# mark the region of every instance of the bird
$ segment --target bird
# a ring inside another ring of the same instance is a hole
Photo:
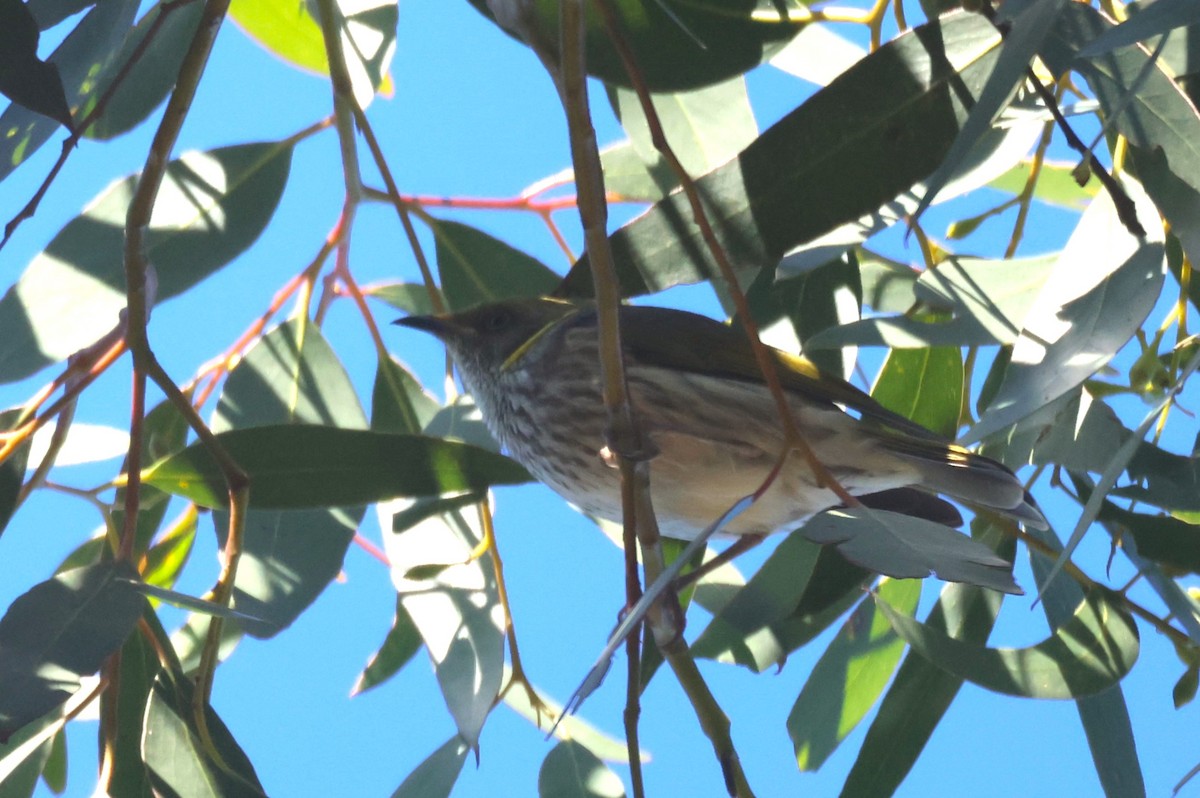
[[[618,309],[626,381],[634,422],[649,448],[650,491],[661,534],[691,540],[739,500],[759,489],[780,459],[785,441],[779,413],[742,329],[702,315],[670,308],[623,304]],[[596,306],[540,297],[500,300],[451,314],[409,315],[394,323],[431,334],[445,345],[495,440],[534,476],[589,515],[620,522],[622,511],[619,476],[606,447],[607,413],[602,396]],[[850,383],[824,372],[806,358],[768,347],[797,428],[815,455],[848,493],[872,507],[894,508],[953,524],[962,520],[953,506],[935,497],[940,494],[1042,529],[1047,523],[1018,478],[1005,465],[961,447],[885,407]],[[844,503],[831,488],[821,485],[804,455],[792,452],[765,493],[721,529],[723,535],[761,537],[797,527],[815,515]]]

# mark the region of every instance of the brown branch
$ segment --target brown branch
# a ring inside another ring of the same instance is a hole
[[[639,99],[654,146],[674,172],[689,203],[693,216],[707,247],[728,287],[760,371],[775,402],[784,434],[784,444],[781,454],[781,461],[792,449],[800,452],[814,473],[819,487],[829,488],[846,506],[860,505],[821,462],[798,429],[778,376],[778,367],[765,345],[761,343],[757,328],[744,293],[738,285],[733,265],[715,233],[696,184],[674,152],[666,136],[636,58],[624,34],[610,0],[596,0],[609,36]],[[880,0],[872,13],[881,16],[886,6],[886,0]],[[769,479],[759,490],[760,495],[770,483]]]

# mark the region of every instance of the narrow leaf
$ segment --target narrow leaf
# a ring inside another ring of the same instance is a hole
[[[412,618],[404,608],[402,601],[397,596],[395,617],[392,625],[379,649],[373,654],[351,690],[351,695],[358,695],[388,680],[400,670],[419,650],[422,641]]]
[[[697,181],[715,226],[717,237],[737,268],[773,267],[787,250],[873,212],[934,171],[957,132],[970,104],[991,71],[1000,38],[992,26],[977,15],[959,15],[913,29],[870,55],[758,137],[738,158]],[[680,283],[704,280],[717,272],[683,195],[673,195],[610,237],[623,295],[639,295]],[[585,257],[571,270],[560,293],[576,296],[591,294],[591,279]],[[830,185],[855,186],[854,191],[828,192]]]
[[[126,563],[108,562],[68,571],[38,584],[15,600],[0,622],[0,742],[8,739],[14,732],[67,700],[79,688],[81,679],[98,671],[104,660],[118,649],[132,630],[146,602],[127,580],[136,579],[136,572]]]
[[[366,418],[345,368],[316,325],[301,316],[272,329],[250,349],[228,377],[212,423],[215,432],[283,425],[312,424],[359,429],[366,427]],[[337,575],[354,534],[365,513],[364,507],[330,507],[299,509],[251,509],[247,515],[242,546],[243,566],[238,572],[233,597],[235,607],[261,622],[238,624],[253,636],[269,637],[291,624]],[[224,546],[230,517],[223,512],[213,514],[220,541]]]
[[[468,444],[413,435],[402,435],[308,425],[280,425],[227,431],[216,438],[251,478],[251,506],[266,509],[290,509],[363,505],[401,496],[425,496],[448,492],[481,491],[492,485],[517,484],[530,481],[524,469],[509,459]],[[152,466],[143,476],[145,482],[208,507],[226,507],[228,496],[222,473],[205,447],[198,443]]]
[[[39,30],[32,15],[21,0],[0,0],[0,92],[22,106],[72,128],[72,121],[61,79],[55,65],[41,60],[37,56]]]
[[[491,558],[470,556],[482,538],[477,511],[469,508],[426,519],[400,533],[385,533],[384,541],[392,568],[392,578],[402,602],[420,634],[434,666],[438,682],[460,736],[468,748],[477,748],[480,731],[500,692],[504,671],[504,622]],[[391,529],[391,516],[409,503],[403,500],[379,506],[381,528]],[[413,578],[413,574],[432,571],[428,578]]]
[[[422,762],[401,784],[393,794],[391,798],[448,798],[464,764],[469,747],[461,738],[455,735]]]
[[[827,511],[813,518],[799,532],[815,543],[836,544],[840,553],[852,562],[870,570],[898,578],[922,578],[933,575],[945,581],[963,582],[1018,595],[1023,592],[1012,579],[1010,563],[997,556],[990,548],[949,527],[923,519],[887,511],[862,508],[849,508]]]
[[[539,772],[538,781],[538,795],[542,798],[624,798],[625,790],[620,778],[602,763],[599,758],[578,741],[569,740],[558,743],[546,757]]]
[[[1024,697],[1066,699],[1097,693],[1119,682],[1136,661],[1139,647],[1137,628],[1130,616],[1099,592],[1092,592],[1081,604],[1071,621],[1059,627],[1053,635],[1037,645],[1022,649],[984,648],[957,640],[934,628],[911,619],[898,612],[884,601],[877,599],[877,604],[897,632],[920,654],[947,671],[995,692]]]
[[[30,445],[28,441],[15,449],[5,461],[0,464],[0,534],[4,530],[16,509],[26,470]],[[8,430],[20,419],[22,412],[18,409],[0,411],[0,429]]]
[[[132,129],[148,117],[174,87],[184,57],[195,34],[203,9],[199,3],[170,4],[165,12],[163,1],[159,0],[138,22],[126,37],[113,63],[123,65],[128,63],[154,25],[159,25],[154,37],[146,46],[140,58],[131,67],[106,104],[104,112],[85,132],[86,137],[104,140],[111,139]],[[157,18],[165,13],[166,17],[160,23]]]
[[[94,103],[111,82],[117,67],[116,55],[132,23],[139,4],[138,0],[108,0],[95,4],[66,36],[46,60],[57,68],[68,105],[73,111],[82,110]],[[59,128],[59,122],[21,105],[10,105],[0,116],[0,180],[4,179],[41,147]]]
[[[758,672],[782,662],[789,650],[777,637],[773,624],[787,618],[797,606],[804,592],[820,551],[800,534],[794,532],[783,541],[743,588],[726,604],[692,645],[692,655],[746,666]]]
[[[550,293],[559,282],[559,277],[541,262],[480,230],[457,222],[438,221],[432,224],[436,240],[437,261],[444,294],[451,310],[461,310],[476,305],[506,298],[539,296]]]
[[[250,762],[227,728],[211,707],[205,706],[206,733],[202,734],[196,726],[193,705],[194,686],[186,679],[163,670],[155,682],[145,711],[142,753],[156,795],[173,795],[177,798],[259,798],[266,795]]]
[[[795,749],[798,767],[803,771],[816,771],[864,717],[878,699],[897,666],[904,649],[904,643],[895,635],[885,617],[876,613],[872,602],[864,600],[847,620],[815,666],[788,716],[787,729]],[[884,580],[877,590],[899,612],[910,615],[915,611],[921,592],[921,583],[910,580]]]
[[[377,89],[384,83],[394,53],[398,12],[396,0],[335,0],[334,6],[355,100],[361,108],[367,108]],[[248,35],[270,52],[287,62],[304,70],[329,75],[329,68],[322,30],[313,6],[288,0],[233,0],[228,13]]]
[[[1141,324],[1156,302],[1166,273],[1161,225],[1151,225],[1147,240],[1140,241],[1123,229],[1107,193],[1095,199],[1060,255],[1055,268],[1027,316],[1020,338],[1016,341],[1003,383],[980,421],[964,435],[964,442],[973,442],[1013,424],[1076,387],[1106,364]],[[1131,181],[1125,183],[1132,195],[1139,198],[1139,214],[1147,220],[1157,212]]]
[[[137,176],[131,176],[113,184],[56,235],[0,300],[0,383],[24,378],[86,346],[113,328],[124,305],[124,228],[128,204]],[[292,148],[291,143],[258,143],[187,153],[169,164],[147,233],[146,257],[156,271],[158,301],[180,294],[225,265],[250,246],[269,222],[288,178]]]

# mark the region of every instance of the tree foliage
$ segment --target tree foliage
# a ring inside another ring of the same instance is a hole
[[[1008,597],[978,584],[945,584],[933,607],[919,614],[920,582],[873,575],[799,533],[784,537],[752,574],[725,566],[683,593],[691,643],[667,671],[648,636],[640,678],[680,678],[694,707],[680,706],[678,724],[733,718],[733,741],[713,738],[729,790],[748,795],[755,779],[736,765],[738,706],[707,706],[689,657],[766,671],[806,645],[824,645],[784,725],[801,770],[819,769],[860,722],[870,724],[844,781],[844,795],[892,795],[965,682],[1013,697],[1075,701],[1104,793],[1137,796],[1147,792],[1122,678],[1148,666],[1179,707],[1193,700],[1200,671],[1200,607],[1190,586],[1200,566],[1197,422],[1178,402],[1200,360],[1188,323],[1200,297],[1192,267],[1200,252],[1200,15],[1193,0],[990,2],[801,3],[796,0],[595,0],[583,3],[586,61],[627,135],[599,152],[608,201],[640,212],[607,236],[612,274],[594,250],[552,266],[439,210],[457,202],[422,200],[391,176],[411,153],[388,153],[370,119],[377,94],[389,92],[398,19],[396,0],[114,0],[0,0],[0,175],[8,180],[57,135],[68,140],[42,186],[6,225],[3,242],[20,235],[66,159],[102,159],[100,142],[146,126],[155,131],[142,172],[120,175],[23,266],[10,261],[0,311],[0,374],[11,408],[0,415],[0,530],[19,527],[30,495],[92,502],[105,523],[0,617],[0,788],[10,796],[64,780],[63,727],[94,704],[100,715],[101,789],[113,795],[261,795],[271,790],[209,702],[214,679],[240,662],[234,647],[243,634],[269,640],[304,614],[336,576],[370,507],[378,513],[395,594],[394,625],[354,687],[359,693],[389,680],[425,649],[457,732],[399,784],[396,796],[447,795],[499,701],[543,725],[562,710],[530,686],[518,655],[492,529],[489,488],[530,479],[489,437],[467,396],[438,401],[379,328],[397,310],[423,314],[521,295],[655,297],[673,286],[708,282],[732,324],[751,319],[778,344],[861,381],[867,363],[874,397],[888,408],[980,449],[1025,476],[1053,529],[1021,530],[1011,520],[976,516],[970,534],[1008,559],[1028,557],[1046,626],[1023,648],[988,643]],[[339,140],[345,202],[313,260],[284,267],[258,321],[234,342],[201,338],[212,360],[178,383],[158,363],[172,343],[147,337],[148,314],[189,314],[189,292],[240,258],[273,223],[299,145],[331,127]],[[175,146],[217,30],[232,23],[288,65],[326,75],[335,97],[329,117],[278,141],[253,141],[233,123],[225,146],[180,153]],[[544,796],[639,793],[638,751],[568,714],[556,727],[536,785]],[[573,45],[568,0],[469,0],[545,65],[573,123],[590,113],[566,88]],[[901,515],[849,511],[815,520],[820,535],[869,561],[909,545],[905,568],[928,574],[963,538],[930,534]],[[112,431],[75,419],[76,404],[124,357],[135,375],[128,434],[116,439],[125,460],[100,484],[62,485],[56,465],[102,457]],[[406,231],[413,272],[360,286],[349,246],[360,208],[386,206]],[[555,212],[596,197],[584,159],[557,175],[523,175],[531,188],[501,206],[538,214],[569,253]],[[790,71],[819,87],[760,133],[743,76],[754,68]],[[325,317],[334,300],[352,305],[365,323],[355,345],[375,349],[377,365],[369,390],[349,375]],[[1085,536],[1108,540],[1119,578],[1078,568],[1071,556]],[[209,509],[224,558],[219,572],[189,557]],[[1143,633],[1166,636],[1180,660],[1137,663]],[[1058,248],[1030,254],[1027,231],[1069,219]],[[176,589],[185,568],[214,584],[202,597]],[[189,612],[180,630],[164,629],[164,605]],[[1196,753],[1182,751],[1170,763],[1185,781]],[[954,222],[940,235],[930,228],[933,208]]]

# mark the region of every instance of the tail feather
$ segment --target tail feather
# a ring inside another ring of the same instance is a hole
[[[889,450],[902,457],[916,467],[921,475],[920,487],[950,496],[967,504],[995,511],[1037,529],[1047,529],[1048,525],[1043,515],[1016,476],[1005,466],[993,460],[955,445],[915,439],[889,438],[884,443]]]

